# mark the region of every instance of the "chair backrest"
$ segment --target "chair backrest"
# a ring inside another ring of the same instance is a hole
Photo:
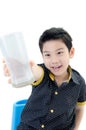
[[[13,106],[12,119],[11,130],[16,130],[17,127],[20,121],[21,115],[21,113],[27,101],[27,99],[23,99],[23,100],[18,101],[13,104]]]

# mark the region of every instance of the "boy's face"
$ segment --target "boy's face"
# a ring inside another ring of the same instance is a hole
[[[67,71],[67,70],[69,63],[70,58],[72,58],[74,54],[74,48],[71,48],[70,53],[68,49],[62,40],[51,40],[46,42],[45,42],[43,46],[43,50],[42,52],[44,53],[42,53],[45,66],[56,76],[60,76],[68,72]]]

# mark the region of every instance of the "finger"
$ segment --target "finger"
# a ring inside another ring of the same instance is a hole
[[[3,67],[4,70],[5,68],[6,70],[7,66],[4,62]]]
[[[29,63],[31,67],[31,68],[37,64],[35,62],[30,60]]]
[[[10,76],[10,73],[7,67],[4,67],[4,71],[3,71],[5,76]]]
[[[12,80],[10,79],[8,79],[8,83],[11,84],[12,84]]]
[[[2,63],[6,63],[5,58],[3,56]]]

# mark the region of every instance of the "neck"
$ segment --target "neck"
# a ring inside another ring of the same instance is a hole
[[[59,87],[64,81],[67,81],[69,77],[69,73],[67,71],[66,73],[60,76],[55,76],[55,80]]]

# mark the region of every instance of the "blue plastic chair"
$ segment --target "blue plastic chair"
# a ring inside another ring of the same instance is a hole
[[[16,130],[17,127],[20,121],[21,113],[27,101],[27,99],[23,99],[23,100],[18,101],[13,104],[12,120],[11,129],[12,130]]]

